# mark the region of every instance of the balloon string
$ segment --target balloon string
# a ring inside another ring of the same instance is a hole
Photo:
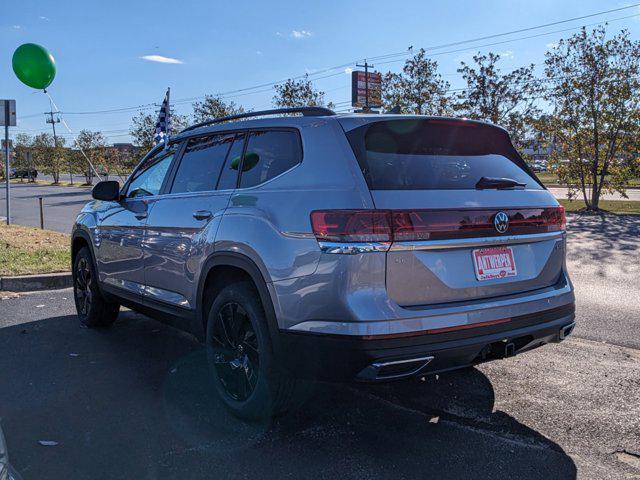
[[[60,117],[61,121],[67,130],[70,134],[74,134],[74,133],[65,120],[58,107],[49,93],[45,89],[44,92],[46,94],[56,111],[55,111]],[[102,179],[93,164],[84,151],[80,145],[76,141],[76,145],[90,166],[92,170],[98,179],[102,182]]]

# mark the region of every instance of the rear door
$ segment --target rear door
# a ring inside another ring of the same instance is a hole
[[[387,289],[390,296],[400,305],[409,307],[481,299],[525,292],[553,285],[560,279],[564,258],[564,214],[553,197],[545,190],[514,149],[505,130],[477,122],[441,119],[411,119],[405,118],[372,122],[354,127],[343,125],[369,187],[376,208],[390,211],[395,239],[387,255]]]
[[[145,255],[145,299],[185,308],[195,308],[196,284],[202,261],[210,252],[221,217],[228,204],[230,196],[236,186],[237,168],[243,147],[245,134],[240,132],[215,134],[190,138],[166,188],[164,194],[156,198],[147,222],[143,247]],[[235,169],[232,162],[236,158]]]

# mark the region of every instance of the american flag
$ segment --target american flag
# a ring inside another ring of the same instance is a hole
[[[153,146],[168,140],[171,130],[171,117],[169,101],[170,95],[170,89],[168,88],[159,112],[158,120],[155,128]]]

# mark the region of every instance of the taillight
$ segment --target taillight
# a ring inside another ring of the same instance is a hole
[[[562,205],[557,207],[553,207],[545,208],[543,214],[545,221],[549,231],[562,231],[566,230],[566,222],[565,209]]]
[[[342,242],[391,242],[390,212],[385,210],[329,210],[327,211],[315,211],[311,213],[311,221],[314,234],[318,240]]]
[[[449,239],[544,233],[565,230],[566,226],[564,207],[492,209],[426,210],[332,210],[311,212],[311,220],[314,234],[319,241],[351,242],[393,242]],[[509,220],[506,231],[498,231],[494,221],[497,212],[505,212]]]

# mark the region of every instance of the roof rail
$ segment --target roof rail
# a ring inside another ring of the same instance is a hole
[[[202,127],[218,123],[234,120],[259,116],[294,113],[300,113],[304,116],[331,116],[336,114],[333,110],[323,107],[301,107],[285,108],[248,112],[229,116],[221,117],[192,125],[179,132],[181,133],[193,130]]]

